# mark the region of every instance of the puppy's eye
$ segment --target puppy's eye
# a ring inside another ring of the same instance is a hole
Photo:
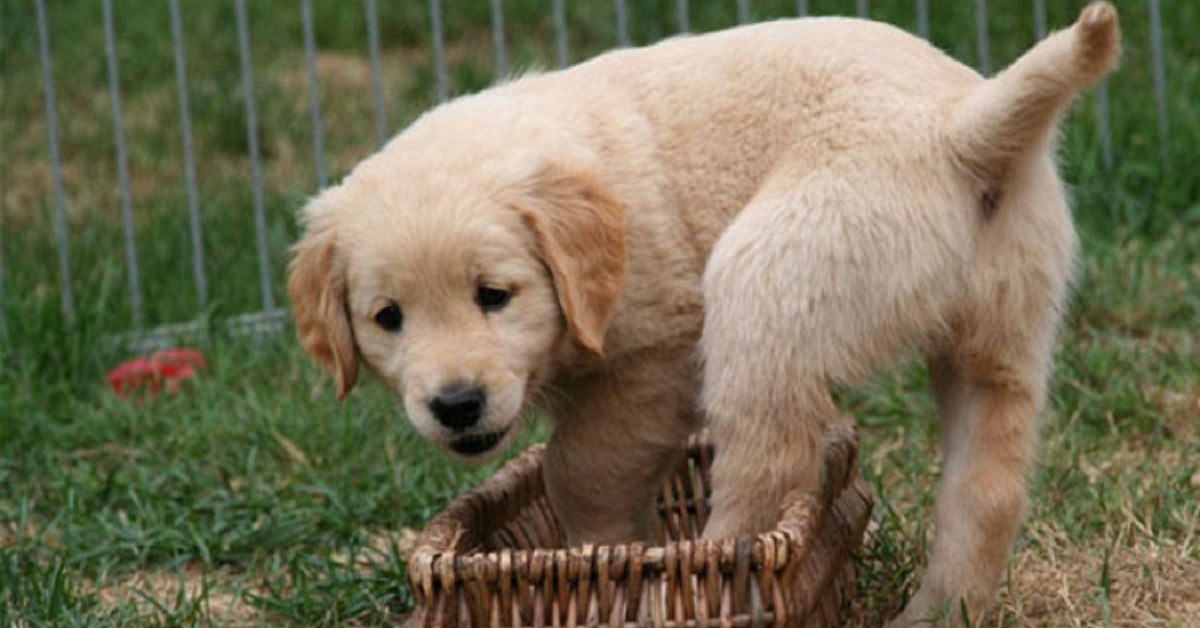
[[[480,286],[477,290],[475,298],[477,305],[485,312],[492,312],[500,310],[507,306],[511,300],[513,292],[504,290],[492,288],[484,286]]]
[[[395,305],[389,305],[375,314],[374,319],[379,326],[387,331],[395,333],[400,331],[403,324],[403,315],[401,309]]]

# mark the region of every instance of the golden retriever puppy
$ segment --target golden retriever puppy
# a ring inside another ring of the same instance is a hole
[[[456,457],[480,460],[508,444],[528,406],[539,405],[554,424],[545,467],[549,497],[572,542],[607,543],[654,537],[653,503],[661,482],[678,460],[681,441],[707,419],[717,441],[710,539],[759,532],[771,526],[787,493],[817,486],[822,430],[846,420],[830,397],[830,385],[852,385],[908,347],[927,354],[944,425],[945,462],[936,507],[936,532],[928,572],[898,624],[921,622],[947,607],[977,615],[987,608],[1021,517],[1054,343],[1077,246],[1067,200],[1052,160],[1053,127],[1073,95],[1114,68],[1120,47],[1115,9],[1103,2],[1086,8],[1075,25],[1048,37],[1001,74],[987,80],[916,38],[882,23],[832,18],[772,22],[606,54],[568,70],[526,76],[440,106],[421,118],[303,210],[308,232],[295,247],[289,286],[302,344],[336,376],[339,396],[352,389],[361,363],[398,397],[415,428]]]

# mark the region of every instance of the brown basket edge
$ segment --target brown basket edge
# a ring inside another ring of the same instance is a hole
[[[820,495],[804,494],[789,497],[776,526],[770,531],[738,539],[670,541],[661,545],[649,545],[639,542],[623,545],[586,546],[566,549],[503,550],[484,552],[457,552],[454,548],[478,515],[480,505],[508,506],[518,513],[522,505],[496,501],[508,490],[535,487],[542,491],[540,467],[545,448],[542,443],[532,446],[504,465],[491,477],[455,498],[445,509],[433,518],[420,535],[408,562],[408,579],[415,595],[433,591],[435,586],[452,587],[457,580],[472,580],[494,574],[501,563],[537,566],[550,562],[570,561],[574,573],[592,573],[595,567],[593,559],[599,555],[638,553],[645,568],[658,568],[670,557],[718,554],[717,567],[725,573],[734,570],[739,540],[747,539],[752,543],[751,568],[781,570],[793,553],[802,561],[823,532],[821,525],[829,509],[842,494],[857,489],[871,503],[870,491],[862,484],[857,472],[857,428],[852,423],[828,429],[825,441],[825,472]],[[692,435],[688,441],[688,458],[697,458],[703,448],[713,449],[707,430]],[[547,563],[545,573],[553,568]]]

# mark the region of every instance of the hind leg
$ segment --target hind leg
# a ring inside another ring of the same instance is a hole
[[[962,625],[968,616],[973,624],[981,620],[1002,577],[1011,545],[1024,514],[1027,497],[1026,478],[1033,463],[1037,437],[1037,417],[1044,400],[1053,326],[1023,338],[1016,334],[987,346],[951,352],[931,360],[931,372],[943,421],[944,464],[937,495],[935,535],[928,569],[916,594],[893,626],[923,625],[934,619],[950,625]]]
[[[1068,209],[1049,156],[1015,171],[1006,192],[1007,202],[999,209],[976,246],[970,282],[955,310],[954,324],[931,361],[931,372],[943,426],[943,467],[935,503],[935,532],[928,569],[913,599],[893,626],[928,625],[928,620],[942,617],[951,625],[962,625],[964,609],[973,623],[981,621],[1002,578],[1010,548],[1024,514],[1027,498],[1026,479],[1034,460],[1038,430],[1038,416],[1044,403],[1052,361],[1052,351],[1069,285],[1077,245]]]
[[[871,196],[869,186],[851,184],[835,173],[822,170],[771,194],[769,186],[737,217],[715,245],[705,275],[705,320],[701,346],[703,361],[703,408],[710,423],[717,450],[713,468],[713,514],[704,534],[709,539],[761,532],[775,523],[787,492],[815,490],[820,484],[822,436],[827,426],[845,419],[831,398],[829,384],[854,381],[894,354],[915,329],[928,328],[953,281],[954,255],[938,246],[951,239],[930,237],[907,219],[911,207],[894,205],[906,196],[892,192]]]

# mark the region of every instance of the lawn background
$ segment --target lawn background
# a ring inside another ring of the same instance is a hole
[[[409,609],[402,552],[408,532],[493,469],[452,466],[420,441],[379,387],[369,382],[339,406],[330,383],[303,356],[290,331],[253,340],[220,334],[223,318],[260,308],[248,161],[232,2],[182,2],[211,304],[201,312],[194,291],[167,3],[114,1],[137,238],[149,326],[203,318],[216,330],[204,347],[212,366],[188,393],[136,404],[113,398],[103,373],[130,354],[106,340],[130,326],[100,1],[48,1],[78,317],[71,325],[61,317],[49,163],[33,1],[0,0],[0,257],[4,263],[6,334],[0,337],[0,625],[256,623],[384,624]],[[1061,159],[1085,246],[1077,292],[1066,318],[1031,507],[992,623],[999,625],[1193,625],[1200,614],[1200,381],[1200,98],[1200,2],[1163,1],[1170,132],[1164,147],[1158,137],[1145,2],[1117,1],[1127,39],[1123,67],[1110,83],[1117,165],[1102,167],[1094,99],[1082,99],[1063,128]],[[872,626],[904,603],[923,565],[939,438],[924,369],[915,359],[885,373],[844,402],[864,428],[863,470],[880,495],[861,564],[861,622]],[[299,3],[284,0],[249,1],[274,294],[282,304],[286,248],[298,235],[295,211],[315,186]],[[362,3],[314,0],[325,137],[331,172],[339,176],[376,147]],[[390,132],[434,103],[427,2],[378,3]],[[444,0],[452,92],[482,90],[493,78],[488,2]],[[513,68],[554,65],[554,33],[549,1],[509,0],[504,5]],[[990,1],[993,65],[1000,68],[1034,41],[1031,1]],[[572,58],[580,61],[616,44],[612,2],[568,2]],[[971,65],[976,61],[973,3],[934,1],[931,17],[933,43]],[[676,31],[674,2],[628,2],[633,42],[649,43]],[[692,28],[710,31],[737,23],[735,2],[692,1]],[[872,2],[872,16],[915,30],[913,2]],[[1083,2],[1050,1],[1048,24],[1067,25]],[[756,20],[789,15],[795,3],[754,1]],[[852,1],[811,0],[814,14],[854,14]],[[525,443],[545,435],[535,426]]]

